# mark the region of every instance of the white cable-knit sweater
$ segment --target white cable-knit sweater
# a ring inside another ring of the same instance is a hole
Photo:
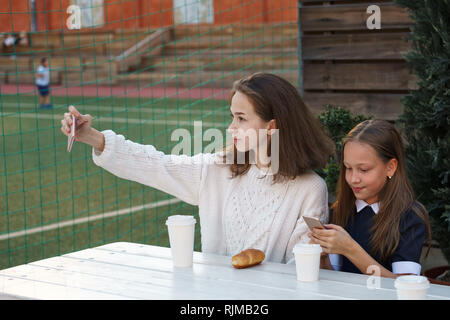
[[[203,252],[227,255],[233,255],[251,247],[264,251],[268,261],[293,263],[292,249],[297,242],[310,242],[306,235],[308,228],[301,217],[306,216],[318,217],[322,222],[327,222],[328,218],[327,188],[324,180],[312,171],[287,182],[272,184],[272,176],[263,174],[254,164],[245,175],[231,179],[231,172],[228,165],[215,163],[215,159],[221,159],[219,154],[199,154],[192,157],[168,155],[156,150],[152,145],[143,145],[127,140],[121,135],[117,135],[111,130],[102,131],[105,137],[105,147],[102,153],[98,155],[93,149],[93,159],[95,163],[118,177],[138,182],[168,193],[190,204],[199,206],[199,211],[202,247]]]

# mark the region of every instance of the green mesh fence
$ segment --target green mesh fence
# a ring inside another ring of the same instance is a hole
[[[168,154],[180,141],[172,141],[172,133],[179,127],[190,131],[194,142],[194,121],[201,121],[203,130],[216,127],[224,133],[230,121],[228,95],[233,81],[257,71],[267,71],[281,75],[293,83],[298,84],[297,21],[297,1],[228,0],[224,1],[176,0],[139,1],[71,0],[24,1],[17,4],[10,0],[0,0],[0,25],[2,48],[0,59],[0,135],[0,269],[111,242],[128,241],[165,246],[169,245],[165,220],[171,214],[198,214],[196,208],[155,189],[118,178],[98,167],[92,161],[92,148],[76,142],[71,153],[66,152],[67,140],[60,130],[62,116],[71,103],[82,113],[90,113],[94,118],[93,127],[99,130],[111,129],[136,142],[153,145]],[[38,68],[42,57],[47,57],[50,74],[50,107],[42,107],[36,82]],[[197,229],[195,250],[201,250],[200,233]]]

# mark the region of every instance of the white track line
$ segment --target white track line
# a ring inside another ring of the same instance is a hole
[[[103,219],[111,218],[133,213],[147,209],[151,209],[181,202],[181,200],[175,198],[173,199],[159,201],[152,203],[147,204],[119,210],[76,219],[52,224],[24,230],[14,232],[6,234],[0,235],[0,241],[19,237],[32,234],[44,232],[56,229],[80,224],[84,223],[91,222]]]
[[[92,222],[97,220],[114,217],[140,211],[145,209],[149,209],[176,203],[181,202],[179,199],[171,199],[134,207],[97,215],[52,224],[2,235],[0,235],[0,241],[47,231],[88,222]],[[186,125],[193,126],[194,122],[170,120],[144,120],[131,118],[107,117],[96,117],[94,121],[106,121],[118,123],[150,124],[157,125]],[[15,113],[8,113],[0,112],[0,116],[28,118],[34,118],[56,120],[62,119],[61,115],[23,113],[19,114]],[[227,124],[220,124],[209,122],[202,122],[202,125],[210,127],[227,127]],[[107,111],[111,111],[111,108],[106,107],[88,106],[83,106],[85,107]],[[164,109],[154,109],[152,110],[145,110],[147,114],[148,112],[164,113],[168,111]],[[192,110],[180,110],[176,112],[184,111],[192,114]],[[118,110],[116,109],[113,111],[126,111],[125,107]],[[26,104],[32,106],[35,104]],[[4,105],[10,103],[2,103]]]
[[[171,115],[182,114],[209,115],[213,114],[222,115],[227,115],[231,112],[222,110],[205,110],[175,109],[153,108],[152,107],[136,108],[136,106],[126,107],[113,106],[109,107],[105,106],[87,105],[82,105],[78,108],[81,110],[85,109],[87,110],[107,112],[113,112],[117,113],[126,112],[135,113],[137,112],[153,114],[154,113]],[[0,102],[0,107],[9,108],[39,109],[38,105],[33,103],[26,103]],[[55,107],[65,107],[68,105],[54,104]]]
[[[140,119],[131,118],[109,117],[94,117],[93,121],[106,121],[116,123],[142,124],[163,125],[186,126],[194,126],[194,121],[201,121],[203,126],[210,127],[228,127],[228,124],[208,122],[204,122],[199,120],[186,121],[170,120],[162,120]],[[17,118],[18,117],[22,118],[26,118],[37,119],[35,118],[54,120],[59,122],[63,119],[63,115],[40,114],[30,113],[10,113],[0,112],[0,116]]]

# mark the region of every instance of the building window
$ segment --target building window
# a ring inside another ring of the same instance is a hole
[[[100,27],[104,25],[104,0],[71,0],[71,4],[79,6],[81,11],[81,28],[92,27]]]
[[[213,0],[173,0],[174,14],[174,18],[175,24],[186,24],[209,23],[214,23]]]

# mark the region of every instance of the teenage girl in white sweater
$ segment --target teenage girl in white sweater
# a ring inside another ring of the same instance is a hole
[[[324,167],[333,151],[333,143],[324,133],[318,121],[304,103],[296,88],[279,76],[265,73],[258,73],[235,82],[231,94],[231,123],[227,129],[233,138],[233,144],[223,151],[212,154],[198,154],[191,157],[183,155],[168,155],[156,150],[154,146],[135,143],[109,130],[100,132],[91,127],[92,116],[80,114],[72,105],[62,120],[61,130],[65,135],[69,135],[72,115],[76,118],[76,140],[93,146],[93,162],[117,176],[141,183],[168,193],[190,204],[199,206],[202,251],[230,256],[248,248],[256,248],[265,252],[267,261],[293,262],[292,249],[297,242],[309,242],[307,235],[308,229],[301,216],[317,217],[325,223],[328,219],[328,201],[326,183],[312,170]]]

